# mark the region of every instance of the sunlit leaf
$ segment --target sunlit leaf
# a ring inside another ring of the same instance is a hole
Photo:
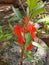
[[[27,16],[29,16],[29,8],[27,6]]]
[[[39,0],[27,0],[27,3],[30,10],[31,12],[32,8],[36,7],[35,6],[35,4],[36,6]]]
[[[45,3],[37,4],[32,10],[33,13],[42,8],[43,8],[46,3],[44,2]]]
[[[40,18],[37,22],[41,23],[42,22],[48,21],[47,23],[49,23],[49,21],[49,17],[41,19]]]
[[[31,5],[30,1],[32,0],[27,0],[28,7],[30,8],[30,3]]]
[[[36,42],[32,42],[33,45],[39,48],[44,49],[48,49],[48,47],[47,46],[43,46],[43,45]]]
[[[47,12],[45,10],[45,9],[42,8],[42,9],[37,10],[33,13],[32,14],[31,18],[33,18],[41,13]]]

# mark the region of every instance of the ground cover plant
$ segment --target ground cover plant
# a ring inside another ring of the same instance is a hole
[[[26,9],[26,11],[24,8],[20,0],[20,3],[23,9],[24,14],[22,15],[19,10],[17,7],[17,9],[12,6],[12,8],[14,12],[16,15],[16,16],[11,18],[9,21],[14,20],[16,20],[20,22],[21,24],[16,25],[14,28],[14,33],[17,37],[17,41],[19,45],[20,44],[22,46],[21,51],[21,58],[20,65],[23,65],[23,60],[26,58],[30,58],[31,60],[32,52],[29,50],[32,50],[34,46],[36,46],[41,48],[45,48],[47,47],[43,47],[39,44],[35,42],[34,41],[35,37],[36,39],[36,31],[37,29],[34,23],[33,21],[32,23],[32,19],[41,13],[45,12],[47,11],[43,8],[46,3],[47,2],[41,3],[39,5],[38,1],[39,3],[39,0],[32,0],[34,1],[30,0],[27,0],[27,5],[28,5]]]
[[[29,60],[31,60],[33,55],[34,55],[34,51],[33,53],[32,50],[34,47],[34,46],[38,48],[44,49],[48,49],[47,48],[46,46],[43,46],[38,42],[39,43],[35,42],[35,40],[37,36],[35,35],[39,32],[37,32],[38,28],[39,27],[34,24],[37,23],[39,23],[45,21],[46,19],[46,22],[44,22],[44,28],[46,28],[46,30],[49,30],[48,26],[49,28],[49,22],[48,24],[47,19],[43,18],[45,19],[43,20],[44,19],[36,20],[36,22],[35,22],[35,18],[38,19],[36,17],[40,14],[46,12],[46,9],[45,11],[44,7],[46,3],[47,2],[42,3],[44,2],[40,3],[39,0],[27,0],[27,6],[28,7],[24,8],[21,2],[21,0],[19,0],[19,4],[20,3],[23,10],[24,11],[20,11],[18,8],[14,8],[13,4],[12,7],[12,9],[15,14],[15,16],[10,18],[9,20],[8,18],[9,27],[10,27],[12,31],[13,32],[8,34],[6,33],[4,34],[0,26],[1,31],[0,29],[1,37],[0,39],[3,41],[6,41],[12,38],[12,34],[14,34],[16,38],[15,39],[16,44],[20,45],[21,48],[20,51],[21,56],[20,61],[20,65],[23,65],[23,61],[27,58]],[[17,23],[14,27],[11,25],[11,21],[16,21]],[[40,60],[38,59],[35,61],[37,62]]]

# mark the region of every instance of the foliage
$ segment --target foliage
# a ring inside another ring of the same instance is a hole
[[[33,18],[41,13],[45,12],[45,9],[43,8],[46,3],[47,2],[41,3],[37,3],[40,1],[38,0],[27,0],[28,8],[29,8],[28,11],[29,9],[29,14],[31,18]]]
[[[32,54],[31,50],[32,50],[34,46],[44,49],[48,49],[45,47],[44,47],[41,45],[35,42],[34,41],[35,37],[36,39],[36,28],[34,24],[33,22],[32,24],[32,19],[41,13],[45,12],[47,11],[43,8],[46,3],[47,2],[41,3],[39,3],[39,0],[27,0],[27,5],[28,5],[26,9],[26,12],[23,7],[21,8],[23,8],[23,11],[25,11],[24,15],[21,15],[20,11],[16,8],[15,9],[12,5],[12,8],[14,12],[16,15],[17,19],[20,19],[18,20],[23,22],[23,24],[21,25],[16,25],[14,29],[14,33],[17,37],[17,43],[21,45],[22,46],[21,50],[22,48],[21,55],[22,55],[21,60],[25,58],[22,57],[24,56],[26,59],[26,56],[29,60],[30,59],[32,58]],[[21,61],[20,64],[21,65],[22,65],[23,61]],[[22,3],[21,5],[22,6]],[[11,20],[12,20],[12,19],[11,18]]]
[[[43,8],[46,3],[47,2],[41,3],[39,3],[39,0],[27,0],[27,3],[28,7],[27,5],[25,13],[23,13],[25,17],[26,14],[30,19],[31,17],[31,19],[35,17],[41,13],[45,12],[47,11]],[[16,15],[15,18],[13,17],[8,21],[20,21],[18,20],[22,21],[23,19],[23,15],[21,15],[21,13],[18,8],[14,8],[14,6],[12,6],[13,11]],[[23,8],[23,12],[25,8],[23,7],[22,7]],[[22,6],[22,4],[20,5]]]
[[[49,30],[49,16],[43,16],[43,18],[38,20],[37,22],[39,23],[43,23],[44,25],[44,30],[45,28],[48,32]]]
[[[24,15],[22,15],[18,8],[14,8],[14,6],[12,6],[12,9],[15,14],[15,16],[9,19],[8,21],[22,21],[22,22],[20,22],[21,23],[23,22],[23,24],[16,25],[13,29],[12,25],[9,23],[10,28],[11,28],[16,37],[17,36],[17,40],[16,40],[16,43],[20,44],[21,45],[21,49],[22,51],[21,51],[21,55],[22,57],[21,57],[21,60],[20,63],[22,65],[24,57],[26,58],[27,57],[28,59],[32,59],[32,57],[34,55],[31,51],[34,48],[34,46],[38,47],[38,48],[47,49],[47,47],[45,47],[40,44],[36,43],[34,40],[36,38],[36,31],[37,30],[36,27],[32,21],[32,19],[34,19],[34,17],[35,17],[40,14],[47,11],[43,8],[46,3],[45,1],[44,3],[40,3],[39,0],[27,0],[27,7],[26,7],[26,10],[24,10],[24,8],[23,8],[22,4],[21,5],[23,9],[24,12],[25,12]],[[0,27],[0,41],[2,42],[2,41],[6,41],[12,38],[12,34],[11,33],[5,33],[2,31],[2,27]],[[48,25],[49,28],[49,21],[47,21],[47,19],[42,19],[42,20],[41,19],[38,21],[39,22],[43,20],[43,21],[46,20],[44,23],[45,25],[44,27],[47,27],[46,25]],[[19,1],[21,3],[21,1],[20,0]],[[37,59],[37,62],[38,62],[38,59]],[[49,20],[49,19],[48,19]]]
[[[18,21],[19,19],[15,16],[11,17],[8,21],[10,22],[11,21]]]
[[[16,8],[12,7],[13,10],[19,20],[23,19],[22,18],[22,16],[19,10],[20,9],[14,9]]]
[[[26,33],[25,36],[26,41],[25,46],[25,50],[27,46],[31,43],[32,39],[32,37],[30,33]]]
[[[42,45],[35,42],[34,40],[36,37],[35,33],[36,35],[35,31],[36,33],[36,27],[33,25],[34,24],[29,21],[27,16],[24,16],[26,17],[22,19],[24,20],[23,23],[25,24],[21,25],[16,25],[14,29],[14,33],[17,37],[17,43],[21,45],[22,49],[21,47],[21,56],[22,54],[21,60],[24,59],[23,56],[26,58],[26,56],[28,60],[30,60],[34,57],[31,57],[34,55],[31,51],[34,47],[35,46],[39,48],[46,49],[47,49],[47,47]],[[22,62],[23,64],[23,60],[21,63],[20,61],[20,65],[21,65]],[[37,58],[37,60],[38,60],[38,59]]]
[[[6,41],[12,38],[12,34],[10,33],[6,33],[2,31],[2,27],[0,25],[0,42]]]

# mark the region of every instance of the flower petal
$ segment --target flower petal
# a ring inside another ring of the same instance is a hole
[[[34,39],[36,36],[36,34],[34,33],[30,34],[32,35],[32,39]]]
[[[24,45],[25,43],[25,39],[23,37],[19,37],[17,40],[18,43]]]
[[[19,25],[17,25],[14,29],[14,34],[18,36],[21,36],[21,33],[24,33],[24,29],[23,26]]]
[[[23,20],[24,18],[24,22],[26,25],[29,21],[29,17],[25,16],[24,16]]]
[[[28,51],[32,49],[33,47],[32,43],[30,43],[28,47],[25,49]]]
[[[35,32],[36,31],[36,27],[32,24],[28,23],[26,27],[27,32]]]

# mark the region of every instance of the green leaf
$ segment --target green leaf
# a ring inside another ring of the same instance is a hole
[[[14,41],[15,45],[20,45],[18,42]]]
[[[32,37],[30,33],[26,33],[25,36],[26,42],[24,48],[25,46],[25,51],[26,49],[26,47],[31,43],[32,39]]]
[[[31,18],[33,18],[41,13],[44,13],[45,11],[45,9],[41,8],[43,9],[40,9],[36,11],[33,13],[32,12]]]
[[[1,33],[0,38],[1,40],[3,36],[3,35]]]
[[[18,21],[19,19],[15,16],[13,17],[12,17],[8,20],[9,22]]]
[[[33,0],[32,4],[31,5],[30,9],[32,12],[32,9],[36,7],[39,0]]]
[[[49,30],[49,25],[47,25],[47,30]]]
[[[0,25],[0,35],[3,33],[2,28]]]
[[[28,7],[30,8],[30,3],[31,5],[30,1],[32,0],[27,0]]]
[[[29,9],[28,6],[26,12],[27,10],[27,16],[29,16]]]
[[[4,34],[2,38],[0,38],[0,41],[6,41],[12,38],[12,34],[5,34],[5,36]]]
[[[32,54],[32,51],[28,51],[27,54],[30,55]]]
[[[12,32],[14,28],[13,27],[9,22],[9,26],[11,30]]]
[[[36,7],[34,6],[38,4],[36,3],[40,0],[27,0],[27,3],[30,10],[31,12],[32,8]]]
[[[28,57],[27,58],[28,60],[32,60],[34,56],[35,52],[33,51],[28,51],[27,54]]]
[[[18,8],[14,8],[12,5],[12,8],[14,12],[19,20],[22,20],[22,16]]]
[[[43,46],[43,45],[36,42],[32,42],[33,45],[39,48],[45,49],[49,49],[48,48],[47,46]]]
[[[36,16],[41,13],[45,12],[47,11],[43,8],[46,3],[44,2],[45,3],[38,4],[33,7],[35,8],[32,8],[31,15],[32,18]]]
[[[8,40],[12,38],[12,34],[7,34],[4,36],[4,40]]]
[[[34,58],[30,55],[28,55],[27,59],[30,60],[32,60]]]
[[[43,8],[46,3],[44,2],[45,3],[37,4],[32,10],[33,13],[42,8]]]
[[[43,22],[48,21],[47,23],[49,23],[49,18],[49,17],[41,19],[40,19],[36,22],[40,23]]]

